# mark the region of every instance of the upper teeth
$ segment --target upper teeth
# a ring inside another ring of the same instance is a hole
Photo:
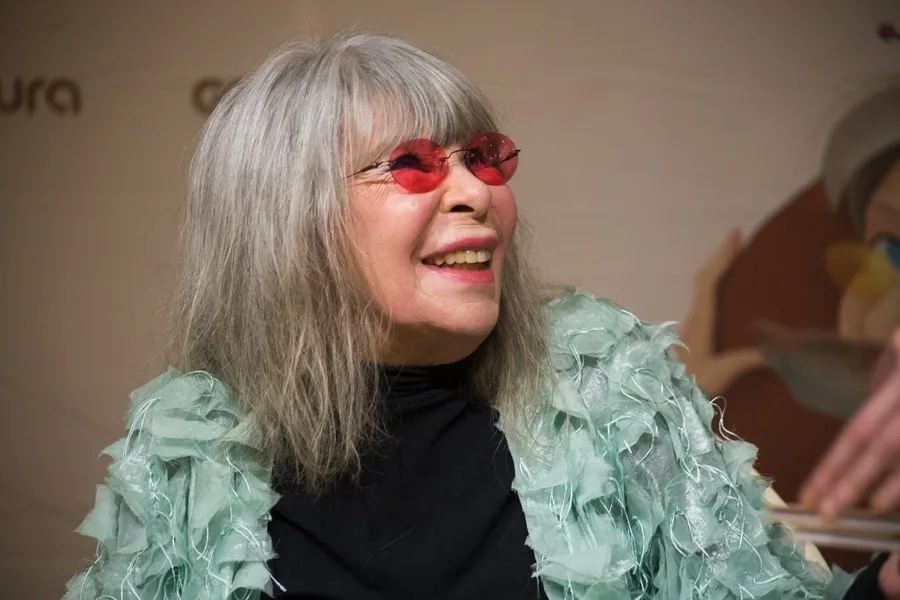
[[[452,252],[442,255],[432,257],[425,261],[439,266],[445,263],[449,265],[467,263],[472,264],[488,262],[491,258],[492,254],[489,250],[467,250]]]

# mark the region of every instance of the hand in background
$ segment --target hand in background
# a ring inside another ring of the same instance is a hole
[[[893,335],[872,376],[871,396],[859,413],[846,427],[823,460],[814,471],[801,494],[801,500],[807,507],[834,518],[853,505],[864,503],[881,512],[900,512],[900,328]],[[900,554],[894,553],[879,571],[879,584],[885,597],[891,600],[900,600]]]
[[[900,510],[900,328],[894,334],[886,350],[873,373],[870,398],[855,417],[849,422],[810,477],[801,494],[801,501],[810,508],[820,511],[824,516],[836,516],[852,506],[862,503],[867,504],[879,512],[891,512]]]
[[[742,233],[738,230],[732,230],[716,251],[695,275],[692,301],[681,331],[681,339],[689,349],[675,348],[689,373],[694,376],[699,387],[710,397],[720,396],[736,380],[746,373],[762,366],[764,361],[760,350],[751,347],[721,352],[715,352],[715,328],[718,309],[718,293],[721,280],[740,253],[743,246]]]

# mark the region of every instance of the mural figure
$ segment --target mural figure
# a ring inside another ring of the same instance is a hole
[[[826,191],[835,204],[845,201],[856,240],[831,247],[827,255],[827,265],[834,280],[842,289],[837,325],[840,337],[886,343],[893,329],[900,324],[900,191],[900,86],[883,92],[866,101],[844,119],[834,133],[824,165]]]
[[[725,423],[732,432],[759,446],[758,471],[774,477],[779,493],[789,501],[795,500],[800,485],[843,425],[840,419],[804,407],[793,400],[783,381],[766,366],[753,338],[753,324],[763,319],[797,330],[831,331],[842,339],[884,343],[900,321],[900,85],[875,94],[846,113],[832,132],[823,161],[822,176],[787,201],[745,245],[734,231],[695,277],[694,296],[682,334],[692,350],[681,357],[710,397],[725,397],[717,400],[725,411]],[[868,562],[866,554],[823,548],[826,559],[850,570]]]

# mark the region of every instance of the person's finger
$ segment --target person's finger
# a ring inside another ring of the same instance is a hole
[[[845,472],[861,454],[873,435],[867,422],[861,420],[857,420],[852,422],[840,435],[809,477],[801,490],[800,497],[801,503],[809,509],[818,509],[824,495],[833,488]]]
[[[864,498],[882,478],[886,471],[891,470],[900,456],[900,414],[896,414],[867,445],[865,451],[858,460],[853,462],[852,467],[842,473],[836,483],[823,497],[821,504],[821,513],[826,516],[835,517]]]
[[[880,485],[871,498],[870,504],[872,508],[878,512],[885,513],[894,512],[900,510],[900,459],[893,466],[893,472],[888,475]]]
[[[831,490],[868,445],[875,439],[878,432],[891,417],[900,412],[900,372],[895,372],[879,388],[858,414],[843,431],[824,458],[814,470],[801,492],[801,502],[809,508],[813,509],[818,507],[825,492]]]
[[[886,381],[892,372],[898,369],[898,350],[897,346],[900,346],[900,333],[892,335],[892,343],[885,349],[874,368],[870,379],[871,389],[874,392]]]

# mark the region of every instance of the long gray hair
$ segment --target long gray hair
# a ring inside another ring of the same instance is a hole
[[[343,477],[359,475],[362,453],[386,434],[376,401],[378,376],[375,364],[389,331],[372,302],[353,252],[346,179],[353,169],[374,161],[401,141],[424,134],[445,146],[497,129],[492,109],[478,89],[451,66],[421,49],[394,38],[344,33],[323,41],[294,43],[282,48],[228,92],[207,121],[191,167],[180,281],[172,300],[172,361],[181,371],[207,370],[225,381],[257,422],[266,459],[289,468],[310,491],[321,492]],[[479,398],[499,409],[505,419],[520,419],[527,403],[536,401],[546,362],[546,334],[538,290],[513,241],[503,274],[500,316],[496,328],[479,349],[470,384]]]

